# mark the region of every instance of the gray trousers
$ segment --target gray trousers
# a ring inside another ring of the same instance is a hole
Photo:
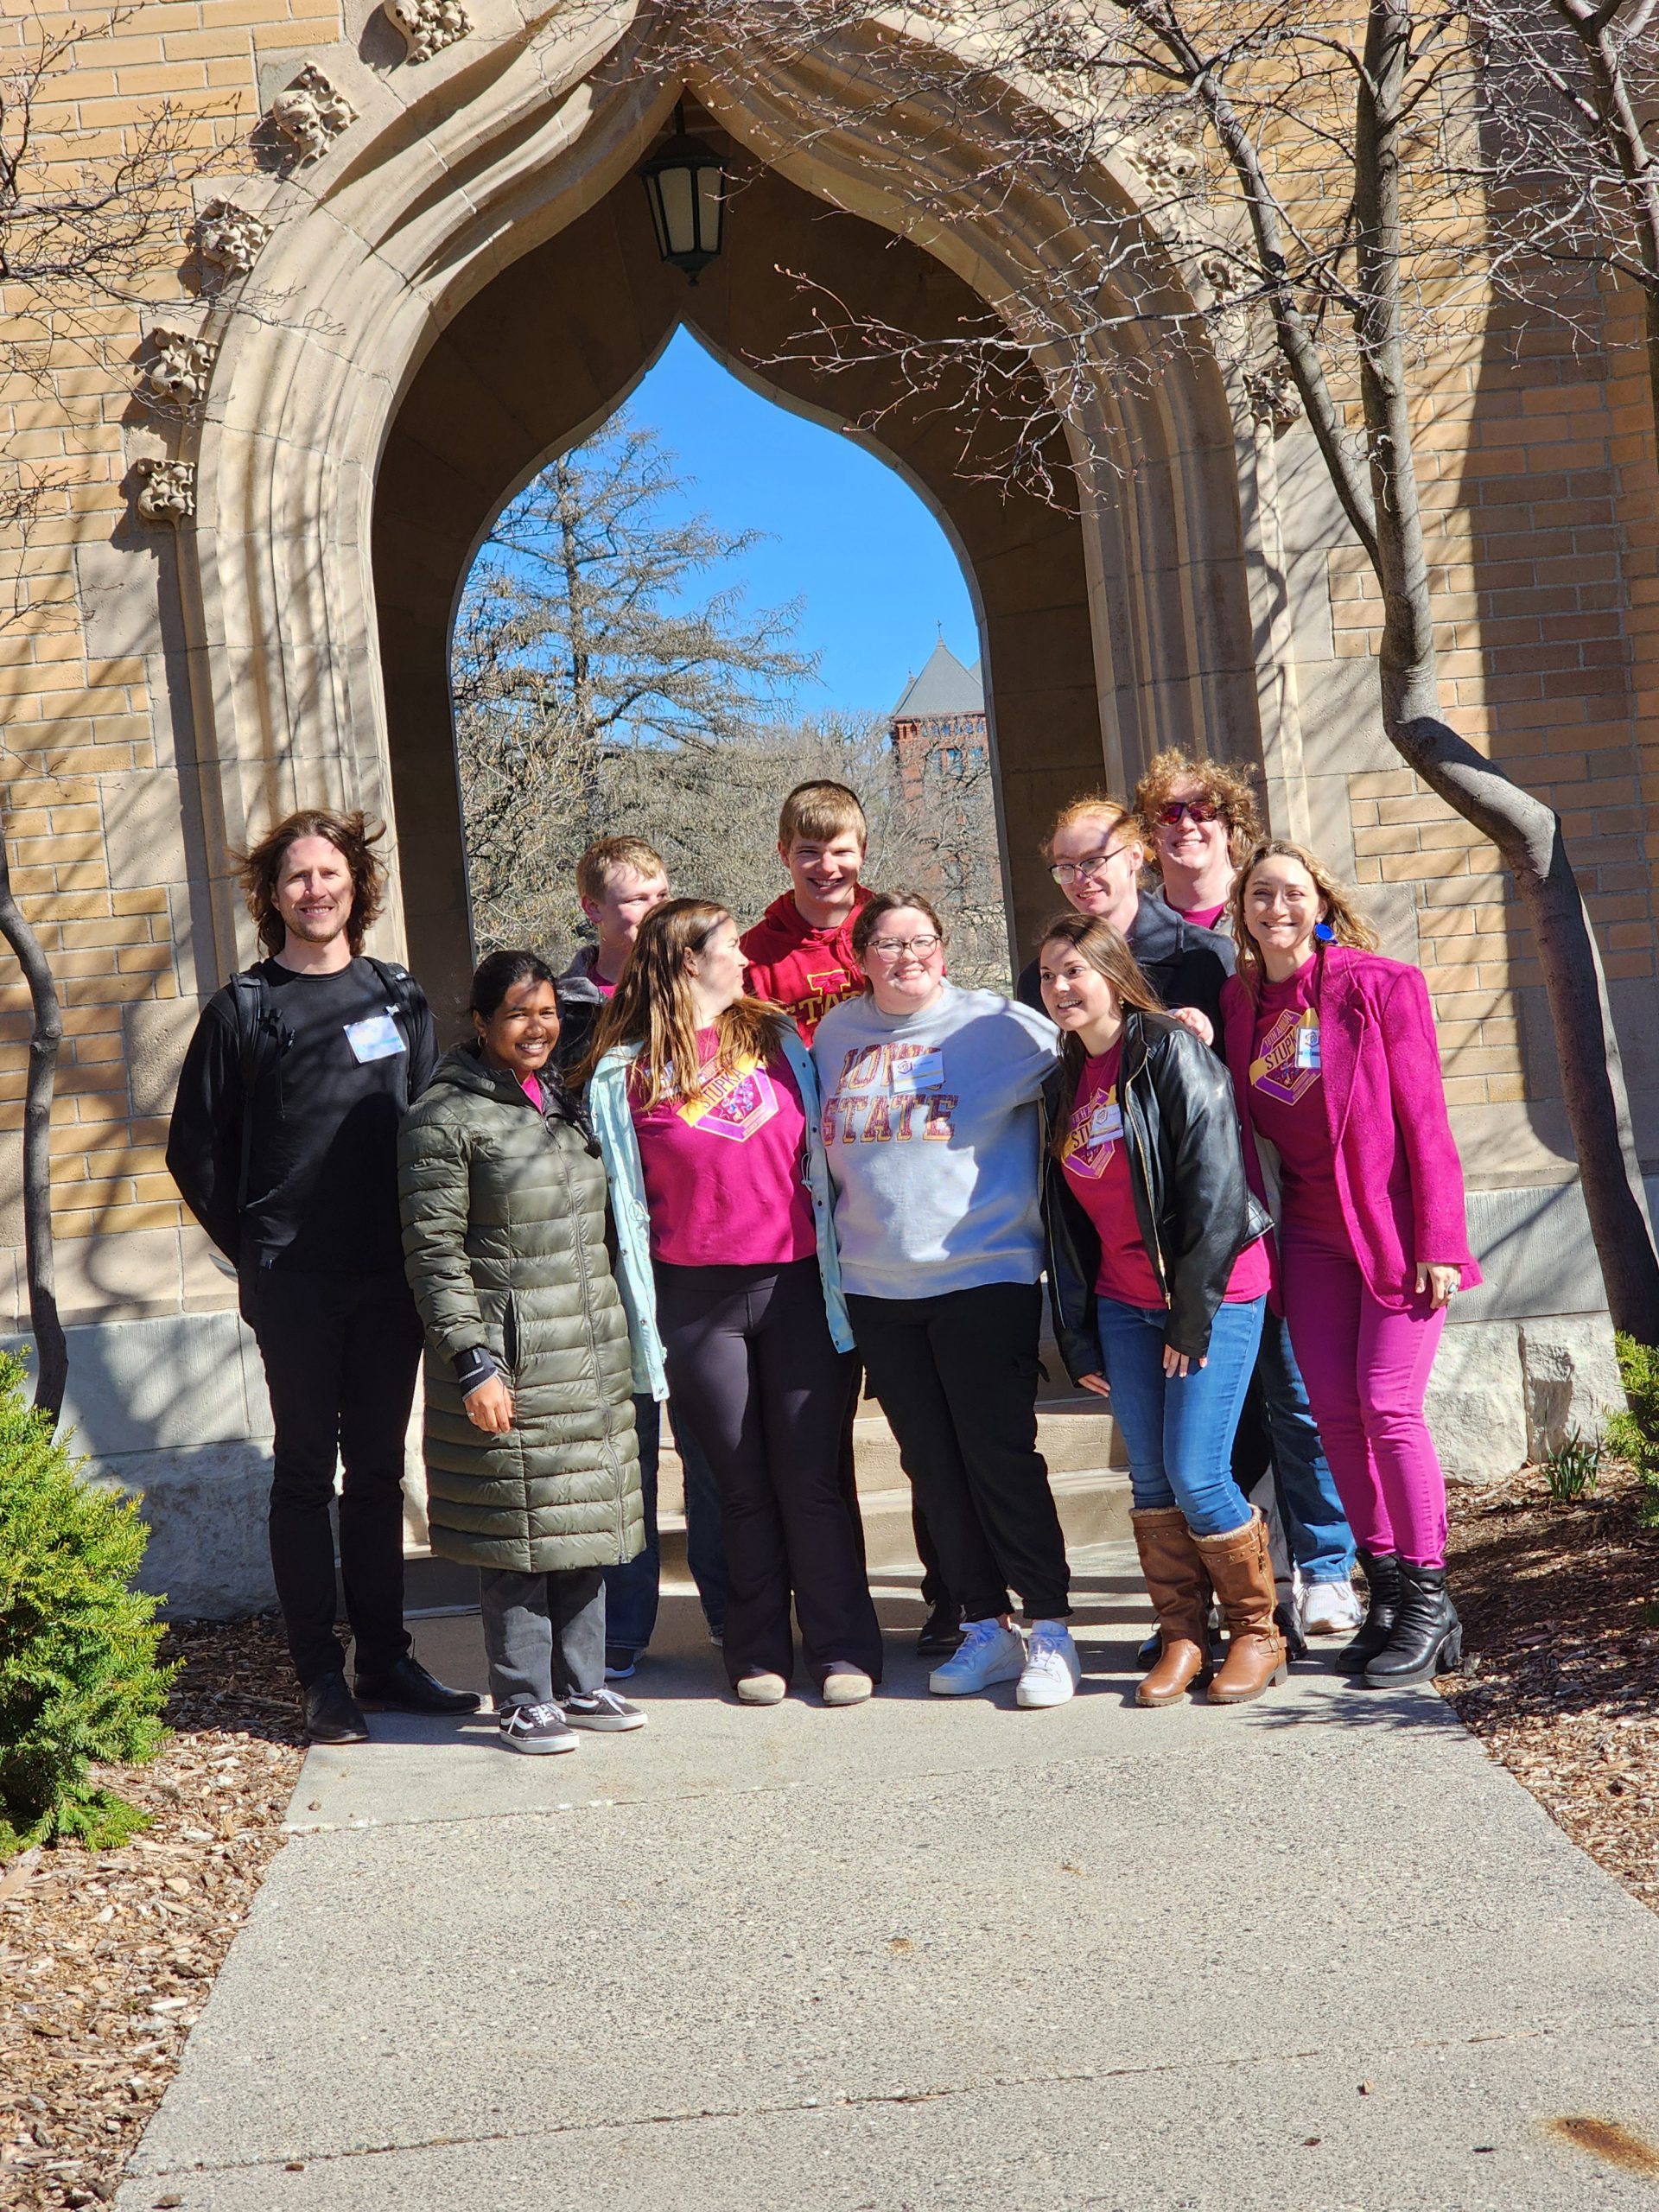
[[[548,1704],[572,1693],[594,1691],[604,1686],[605,1594],[602,1569],[596,1567],[532,1574],[508,1570],[480,1570],[480,1610],[492,1695],[498,1713],[513,1706]]]

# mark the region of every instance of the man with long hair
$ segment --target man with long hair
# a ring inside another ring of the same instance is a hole
[[[455,1713],[476,1709],[477,1698],[443,1688],[413,1657],[403,1621],[402,1460],[423,1334],[404,1274],[395,1149],[403,1112],[430,1080],[436,1058],[432,1016],[423,993],[404,969],[364,956],[365,934],[383,906],[385,873],[372,848],[383,832],[362,816],[315,809],[292,813],[235,861],[265,957],[209,1000],[185,1057],[168,1138],[167,1163],[186,1203],[238,1275],[240,1308],[262,1351],[274,1420],[274,1466],[268,1522],[273,1575],[313,1741],[339,1744],[367,1739],[363,1708]],[[335,1547],[330,1517],[337,1459],[344,1469],[339,1510],[340,1569],[354,1645],[355,1696],[347,1686],[335,1626]]]

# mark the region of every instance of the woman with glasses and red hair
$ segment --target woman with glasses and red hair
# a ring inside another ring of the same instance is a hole
[[[963,1695],[1014,1681],[1020,1706],[1050,1707],[1073,1696],[1081,1671],[1069,1629],[1069,1575],[1063,1538],[1037,1436],[1035,1408],[1043,1258],[1040,1208],[1040,1094],[1057,1061],[1058,1033],[1046,1017],[989,992],[959,988],[944,978],[945,931],[932,904],[918,891],[880,893],[859,912],[851,939],[868,987],[826,1014],[814,1038],[841,1272],[852,1329],[873,1389],[886,1413],[963,1621],[963,1643],[929,1678],[935,1694]],[[1029,1647],[1010,1619],[1011,1590],[1032,1624]]]

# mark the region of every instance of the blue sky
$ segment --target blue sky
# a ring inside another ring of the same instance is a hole
[[[766,538],[723,572],[722,581],[741,581],[755,608],[803,600],[799,645],[820,654],[820,683],[804,689],[798,703],[804,712],[888,710],[931,650],[942,626],[945,643],[968,664],[978,658],[979,645],[968,590],[956,554],[927,508],[897,474],[853,442],[760,397],[734,378],[682,328],[634,393],[628,407],[633,421],[656,428],[677,456],[689,510],[706,512],[721,529],[765,531]]]

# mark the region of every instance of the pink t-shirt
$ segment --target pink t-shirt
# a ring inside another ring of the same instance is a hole
[[[1071,1185],[1100,1236],[1102,1259],[1096,1286],[1097,1295],[1146,1310],[1166,1305],[1155,1270],[1147,1254],[1135,1211],[1116,1088],[1121,1061],[1121,1046],[1086,1061],[1073,1104],[1061,1163]],[[1266,1294],[1269,1286],[1270,1268],[1264,1239],[1257,1238],[1238,1256],[1224,1296],[1226,1302],[1244,1302]]]
[[[1280,1152],[1282,1199],[1281,1237],[1294,1242],[1331,1243],[1345,1254],[1349,1249],[1334,1171],[1335,1162],[1322,1079],[1318,988],[1319,963],[1317,953],[1283,983],[1263,982],[1258,1007],[1249,1084],[1249,1111],[1254,1126]]]
[[[521,1086],[531,1103],[538,1112],[545,1112],[545,1097],[543,1089],[535,1071],[527,1071],[519,1077]]]
[[[1142,1309],[1160,1308],[1167,1302],[1146,1249],[1135,1211],[1117,1090],[1122,1045],[1086,1060],[1077,1084],[1060,1157],[1063,1172],[1099,1236],[1101,1256],[1095,1289],[1099,1296]]]
[[[1195,926],[1207,930],[1214,930],[1222,917],[1227,911],[1227,900],[1214,905],[1182,911],[1181,918]]]
[[[765,1062],[751,1060],[728,1072],[714,1073],[718,1033],[712,1027],[698,1033],[696,1042],[704,1071],[702,1093],[695,1102],[670,1098],[646,1110],[631,1099],[650,1221],[652,1257],[677,1266],[781,1265],[810,1256],[817,1249],[812,1203],[802,1173],[807,1128],[798,1083],[780,1052]]]

